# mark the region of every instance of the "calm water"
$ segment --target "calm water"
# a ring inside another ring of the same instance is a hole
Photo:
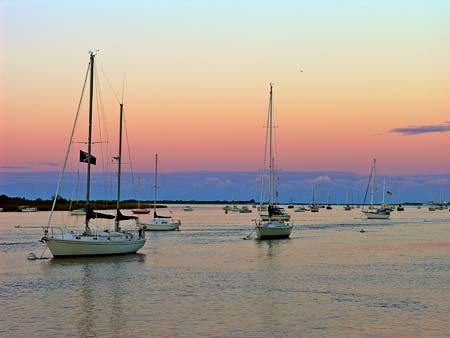
[[[70,336],[83,337],[165,336],[186,337],[216,336],[220,337],[333,336],[394,337],[403,336],[450,337],[450,228],[448,211],[430,212],[413,208],[393,213],[391,221],[362,219],[359,208],[346,213],[341,207],[317,213],[292,213],[296,225],[290,240],[274,241],[242,240],[253,228],[251,221],[257,214],[225,214],[219,206],[194,206],[194,212],[184,212],[180,206],[170,208],[175,216],[183,219],[182,232],[147,233],[148,241],[139,254],[104,258],[58,259],[27,261],[26,256],[30,251],[40,255],[45,246],[37,241],[42,235],[41,229],[15,229],[14,225],[35,225],[46,224],[48,213],[0,213],[0,337]],[[61,213],[56,216],[68,225],[76,222],[76,218]],[[366,233],[358,232],[362,226]]]

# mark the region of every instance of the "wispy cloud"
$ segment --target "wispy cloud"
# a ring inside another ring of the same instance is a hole
[[[390,130],[389,133],[392,133],[404,135],[416,135],[428,133],[440,133],[449,132],[450,130],[450,122],[445,122],[444,124],[436,125],[411,126],[402,128],[395,128]]]

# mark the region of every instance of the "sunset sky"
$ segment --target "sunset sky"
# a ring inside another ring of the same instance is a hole
[[[262,166],[269,83],[274,82],[274,106],[276,125],[278,167],[286,171],[304,172],[317,171],[350,172],[367,176],[372,158],[377,157],[379,174],[396,176],[446,174],[450,167],[450,19],[450,0],[400,1],[92,1],[0,1],[0,170],[4,172],[58,171],[63,161],[89,58],[88,50],[99,49],[97,60],[115,91],[120,94],[125,76],[125,112],[134,170],[138,172],[152,172],[154,153],[161,154],[161,172],[238,171],[257,172]],[[117,118],[118,105],[108,86],[101,88],[106,114]]]

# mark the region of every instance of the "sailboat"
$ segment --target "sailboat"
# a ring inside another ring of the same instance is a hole
[[[267,239],[276,239],[287,238],[290,236],[293,226],[287,222],[290,218],[289,214],[286,213],[283,208],[276,206],[275,201],[276,190],[275,183],[275,171],[273,151],[272,147],[273,115],[272,99],[273,95],[273,86],[270,82],[270,90],[268,116],[268,129],[266,133],[266,146],[267,148],[267,136],[269,140],[269,197],[267,209],[267,215],[265,211],[261,210],[260,215],[260,219],[256,220],[255,230],[258,239],[262,240]],[[265,147],[264,160],[264,170],[265,172],[267,153],[267,149]],[[264,192],[264,178],[262,181],[262,192]],[[262,208],[263,202],[261,197],[260,205]]]
[[[398,211],[404,211],[404,207],[402,205],[400,201],[400,184],[399,182],[398,195],[398,205],[396,209]]]
[[[115,158],[118,162],[118,182],[116,216],[95,212],[90,205],[91,171],[91,166],[96,164],[96,159],[92,154],[91,150],[92,144],[92,118],[94,83],[94,59],[96,54],[90,51],[90,60],[88,68],[90,75],[89,120],[88,143],[87,141],[88,152],[80,151],[80,161],[87,163],[87,179],[86,200],[85,207],[86,211],[84,233],[78,234],[73,231],[66,233],[60,228],[50,227],[51,220],[58,197],[63,175],[72,143],[73,133],[76,126],[76,118],[68,148],[65,161],[58,185],[49,219],[48,224],[44,231],[44,236],[41,241],[45,243],[55,258],[60,257],[86,256],[109,255],[135,253],[143,247],[146,241],[144,232],[141,228],[138,232],[131,230],[121,230],[120,225],[120,221],[136,219],[136,217],[123,215],[120,210],[120,190],[121,164],[123,103],[120,103],[120,124],[119,147],[119,155]],[[97,232],[91,230],[89,224],[91,219],[115,219],[115,226],[114,231],[105,230]]]
[[[312,190],[312,205],[310,207],[310,211],[313,212],[319,212],[319,207],[320,206],[316,205],[315,200],[315,188],[313,185]]]
[[[329,192],[328,195],[328,203],[326,207],[327,210],[332,210],[331,201],[331,192]]]
[[[374,192],[376,173],[376,159],[374,159],[369,180],[369,184],[371,184],[371,198],[370,207],[367,209],[363,207],[361,211],[365,214],[368,219],[386,219],[390,217],[391,210],[385,206],[384,200],[385,190],[385,178],[383,184],[382,203],[380,208],[374,208]],[[367,196],[367,190],[366,193]]]
[[[346,193],[346,205],[344,206],[344,210],[346,211],[350,211],[352,209],[351,206],[350,207],[348,200],[349,202],[349,198],[348,191]]]
[[[172,216],[166,216],[158,215],[156,211],[157,191],[158,186],[157,185],[158,160],[158,153],[155,156],[155,170],[154,185],[154,189],[153,220],[148,221],[140,224],[144,230],[149,231],[168,231],[179,230],[180,224],[181,226],[181,221],[177,221],[173,220]]]

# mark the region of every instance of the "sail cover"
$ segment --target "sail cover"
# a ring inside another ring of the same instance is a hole
[[[99,218],[104,219],[114,219],[115,217],[115,216],[107,214],[100,213],[93,210],[89,208],[86,211],[86,217],[88,220],[93,219]]]
[[[123,215],[120,210],[117,210],[117,213],[116,220],[120,221],[136,219],[139,217],[133,216],[131,216]]]
[[[171,218],[171,216],[165,216],[157,215],[156,210],[154,212],[154,218]]]

